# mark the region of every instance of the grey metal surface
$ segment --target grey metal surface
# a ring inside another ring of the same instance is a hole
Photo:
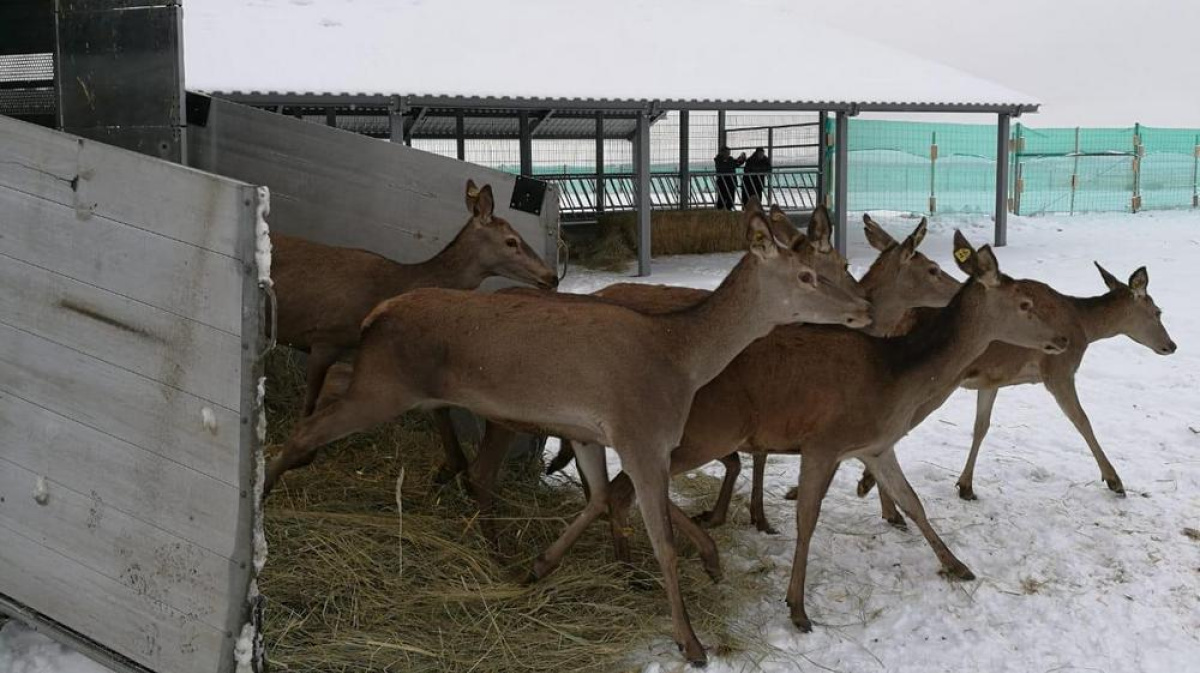
[[[649,276],[651,272],[651,257],[652,243],[651,206],[650,153],[650,119],[648,113],[643,113],[638,120],[638,130],[636,135],[634,156],[635,162],[637,205],[637,216],[638,276]]]
[[[835,142],[836,148],[834,184],[834,211],[835,247],[843,257],[847,254],[848,218],[848,194],[847,190],[848,168],[848,113],[844,111],[838,111],[836,115],[836,137]]]
[[[335,245],[369,249],[406,264],[431,258],[454,238],[469,217],[464,200],[464,187],[468,177],[480,185],[491,184],[496,194],[497,214],[507,219],[549,264],[556,264],[558,248],[557,191],[548,189],[540,217],[508,208],[516,176],[417,150],[225,101],[213,98],[205,125],[189,124],[189,156],[193,166],[272,189],[272,230]]]
[[[996,195],[994,217],[994,243],[996,247],[1002,247],[1007,244],[1008,184],[1010,125],[1010,114],[998,114],[997,139],[996,182]]]
[[[254,384],[261,314],[253,249],[257,192],[247,185],[7,118],[0,118],[0,143],[9,159],[0,168],[0,207],[6,214],[0,245],[0,285],[5,289],[0,308],[0,536],[0,607],[107,661],[129,660],[154,671],[224,673],[234,669],[234,643],[247,615],[251,565],[257,439],[247,433],[257,412]]]
[[[62,0],[58,1],[56,54],[59,127],[68,132],[173,161],[184,160],[182,130],[183,79],[182,68],[182,11],[178,3],[157,2],[114,2]]]
[[[689,111],[685,110],[679,112],[679,127],[680,131],[679,142],[680,147],[679,164],[680,177],[679,182],[679,207],[686,210],[690,204],[690,189],[691,185],[689,147],[690,116]]]

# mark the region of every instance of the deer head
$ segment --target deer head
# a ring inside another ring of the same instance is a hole
[[[1098,262],[1094,263],[1110,292],[1116,297],[1119,306],[1114,327],[1117,333],[1123,334],[1159,354],[1166,355],[1174,353],[1177,348],[1161,321],[1162,312],[1147,292],[1148,280],[1148,272],[1144,266],[1134,271],[1127,284],[1122,283],[1101,266]]]
[[[899,243],[868,215],[863,215],[866,237],[871,246],[880,252],[869,273],[877,273],[888,280],[889,296],[903,299],[908,307],[943,307],[950,301],[960,288],[960,284],[937,264],[917,250],[926,235],[928,221],[924,217],[909,236]]]
[[[827,208],[823,205],[816,208],[810,219],[806,233],[801,233],[780,207],[772,204],[769,216],[769,226],[780,244],[793,250],[799,254],[801,261],[809,265],[821,276],[840,289],[852,295],[865,299],[865,294],[859,283],[849,272],[847,259],[835,250],[831,242],[832,227]],[[758,201],[751,199],[756,205]]]
[[[558,281],[557,275],[526,242],[509,222],[494,214],[494,199],[491,185],[485,185],[479,189],[471,179],[466,184],[465,203],[471,216],[455,243],[464,247],[472,257],[472,264],[483,277],[500,276],[546,289],[557,287]]]
[[[995,340],[1052,354],[1063,353],[1069,345],[1068,330],[1065,324],[1067,317],[1055,309],[1057,303],[1051,300],[1051,289],[1044,284],[1028,280],[1015,280],[1001,273],[995,256],[989,245],[975,250],[960,232],[956,231],[954,238],[954,256],[959,268],[971,278],[951,303],[960,302],[971,307],[978,323],[975,328],[984,330]]]
[[[750,254],[746,258],[755,262],[762,305],[768,308],[776,325],[799,321],[840,324],[855,328],[870,324],[870,305],[861,295],[861,291],[851,277],[851,292],[818,271],[818,259],[828,264],[828,252],[822,252],[804,235],[782,236],[791,240],[790,246],[778,240],[779,224],[774,227],[756,199],[752,197],[744,210]],[[844,266],[837,266],[835,270],[847,274]]]

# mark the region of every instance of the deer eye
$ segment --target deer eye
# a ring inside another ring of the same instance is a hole
[[[802,284],[809,285],[814,285],[814,277],[812,273],[808,271],[804,271],[799,274],[799,280]]]
[[[928,272],[930,276],[937,276],[940,270],[936,267],[932,267],[930,268],[929,268]]]
[[[1028,312],[1032,310],[1033,306],[1033,302],[1028,299],[1023,299],[1019,305],[1019,310],[1023,312]]]
[[[1161,309],[1156,309],[1155,312],[1155,317],[1160,319],[1163,313]]]
[[[519,244],[517,240],[512,238],[510,238],[505,241],[507,247],[515,249],[519,247]]]

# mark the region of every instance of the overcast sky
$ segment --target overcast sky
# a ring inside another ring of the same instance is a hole
[[[1021,119],[1030,126],[1128,126],[1138,122],[1148,125],[1200,128],[1200,0],[1006,0],[997,3],[980,0],[851,0],[844,2],[822,2],[815,18],[833,27],[960,68],[1031,95],[1043,102],[1042,112]]]

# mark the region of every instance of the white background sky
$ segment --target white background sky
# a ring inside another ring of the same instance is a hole
[[[1200,127],[1200,3],[1195,0],[1006,0],[1002,2],[979,0],[851,0],[844,2],[822,2],[814,17],[829,25],[914,54],[939,61],[1034,96],[1044,103],[1041,113],[1021,119],[1030,126],[1130,126],[1135,122],[1159,126]]]

